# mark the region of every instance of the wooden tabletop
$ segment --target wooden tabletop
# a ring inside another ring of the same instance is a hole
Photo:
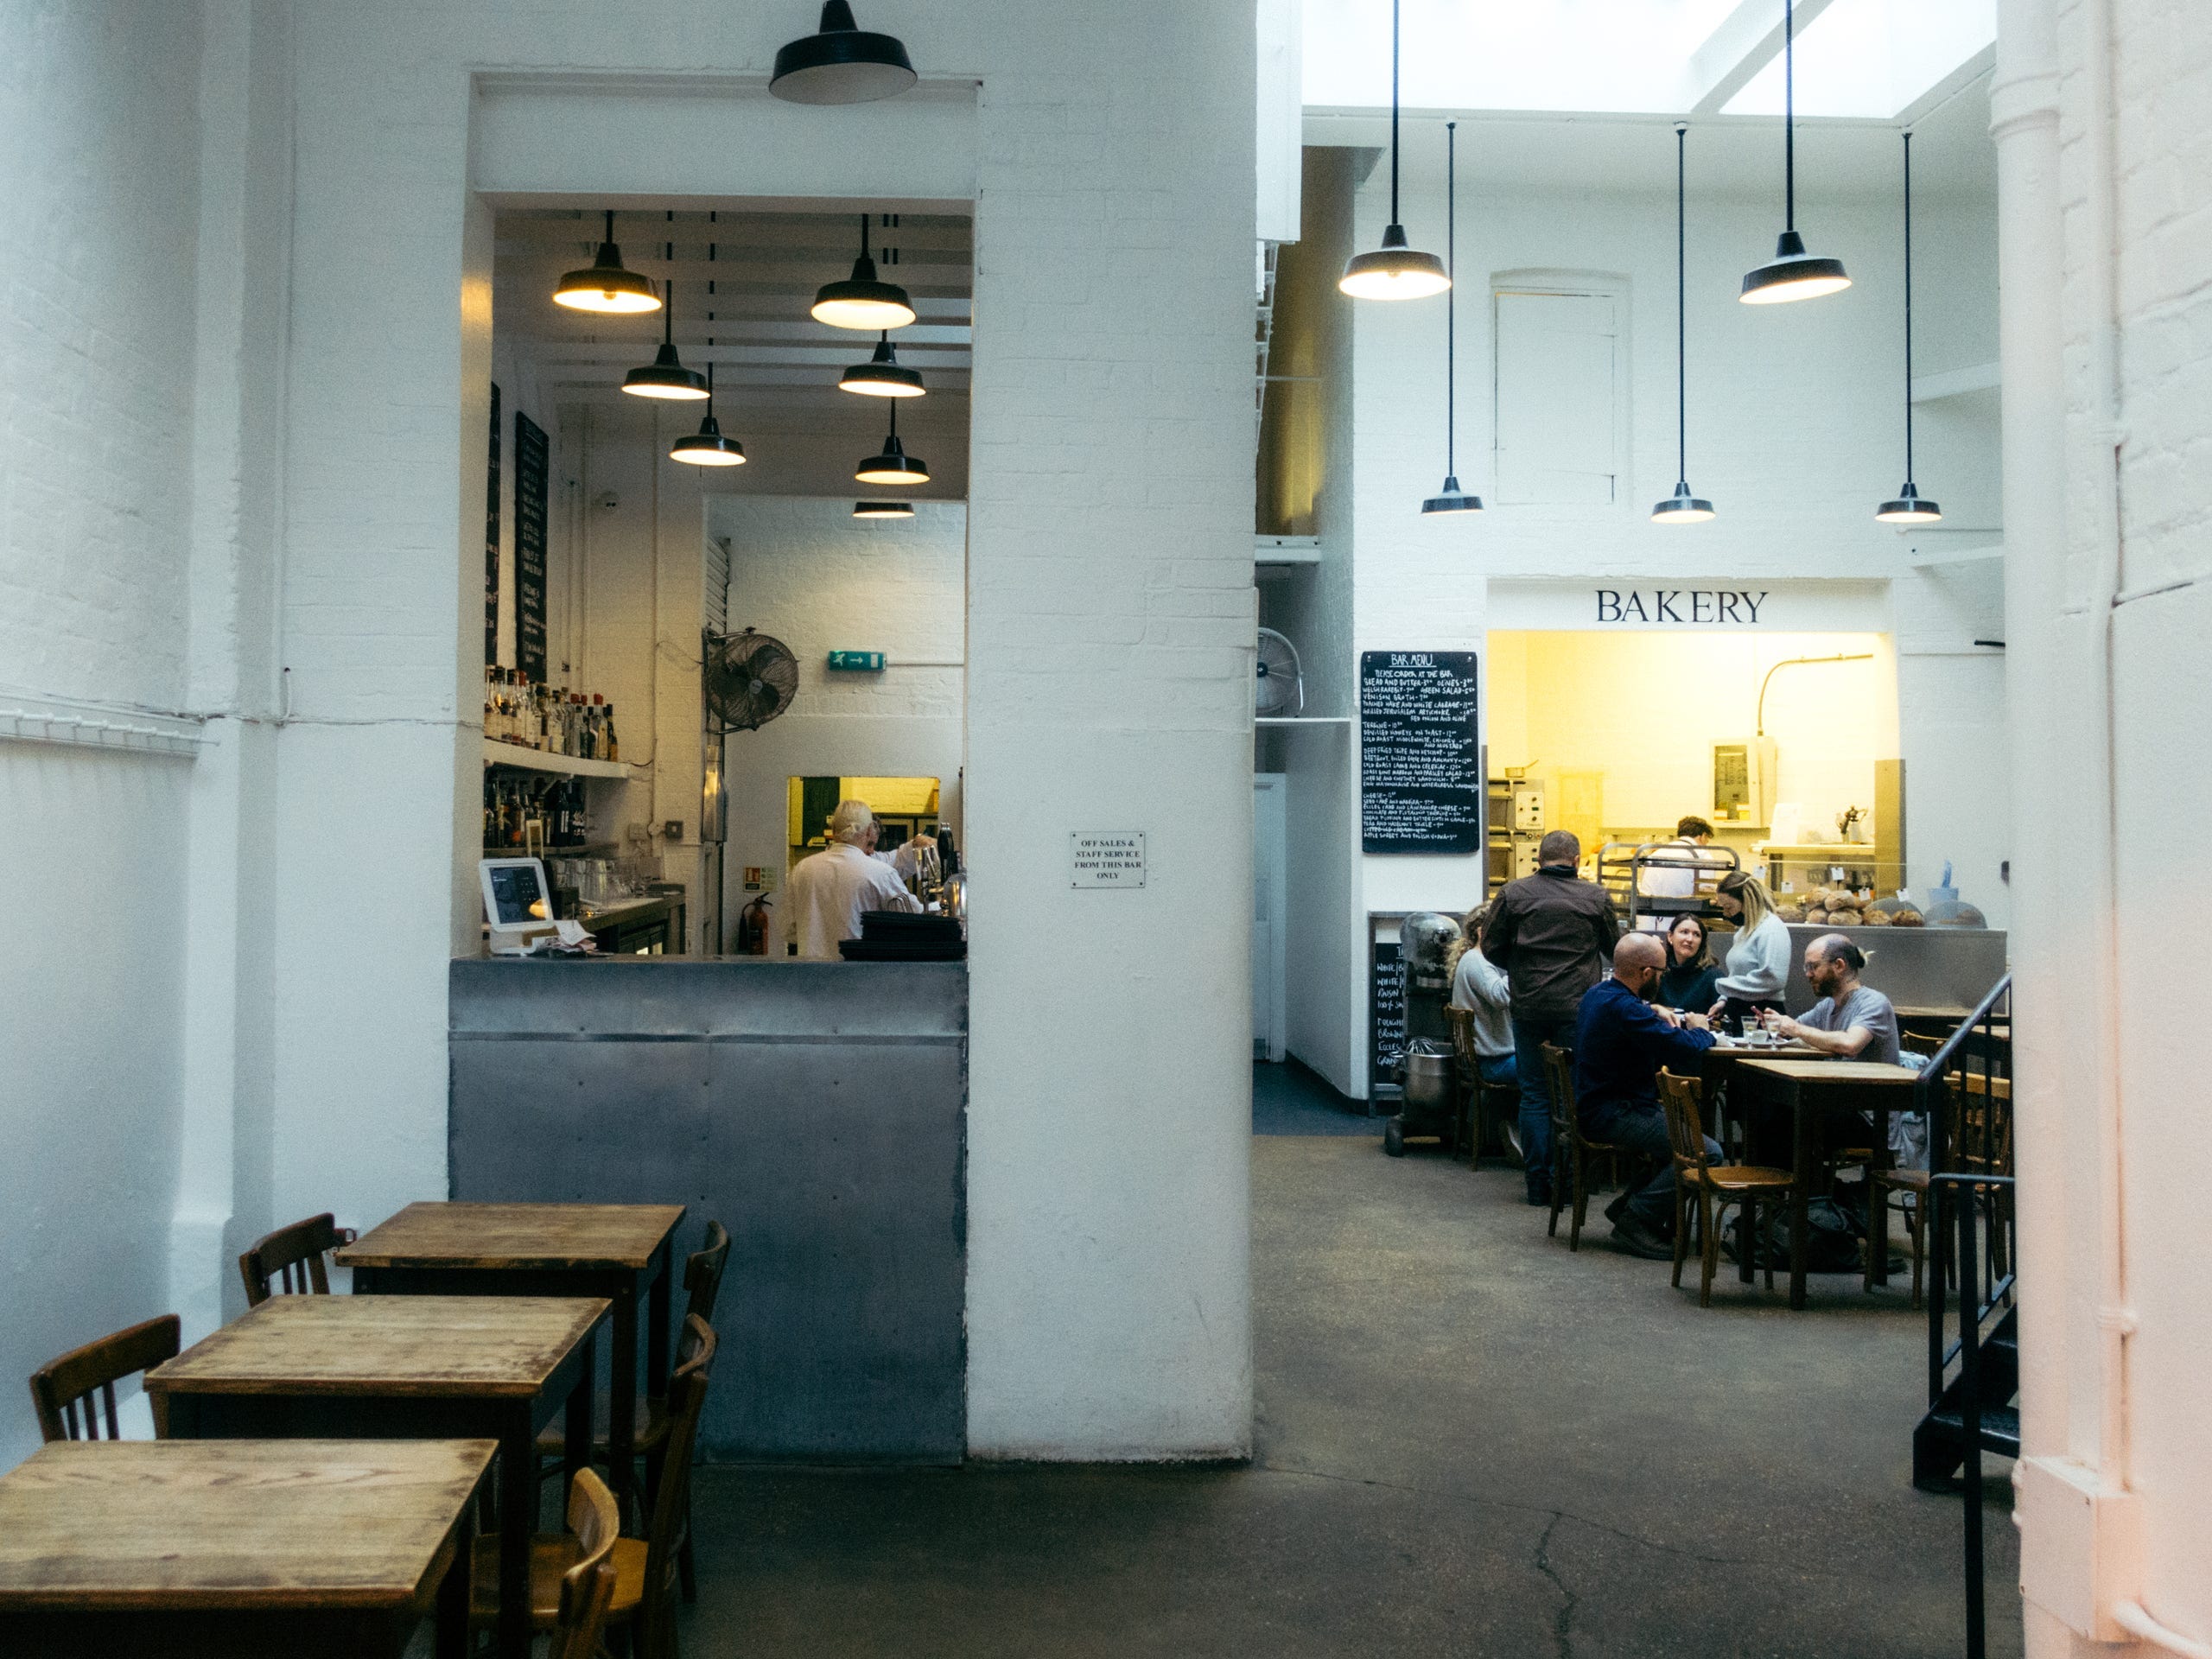
[[[405,1609],[429,1593],[425,1581],[498,1447],[493,1440],[391,1441],[280,1440],[54,1442],[0,1480],[0,1613],[146,1610],[238,1611],[294,1607]]]
[[[1811,1081],[1834,1084],[1911,1085],[1922,1074],[1905,1067],[1876,1063],[1845,1060],[1813,1061],[1778,1058],[1775,1059],[1748,1059],[1745,1063],[1760,1071],[1800,1081]]]
[[[335,1263],[343,1267],[509,1269],[644,1268],[685,1215],[685,1206],[676,1205],[505,1204],[419,1202],[408,1206],[334,1255]]]
[[[610,1309],[601,1298],[280,1294],[265,1301],[147,1375],[145,1388],[153,1394],[182,1390],[197,1393],[532,1398],[541,1391],[562,1363]]]

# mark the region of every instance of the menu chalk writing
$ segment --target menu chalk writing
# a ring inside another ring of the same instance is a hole
[[[1470,652],[1371,652],[1363,653],[1360,666],[1362,835],[1364,853],[1471,854],[1483,845],[1484,798],[1478,738],[1477,654]]]
[[[1377,1086],[1396,1082],[1407,1046],[1403,964],[1400,958],[1400,944],[1396,939],[1379,939],[1373,942],[1370,967],[1370,1096]]]
[[[501,472],[500,467],[501,390],[495,382],[490,388],[490,425],[487,466],[487,510],[486,537],[485,663],[489,665],[498,664],[501,560],[500,538]]]
[[[1145,835],[1141,832],[1070,832],[1072,888],[1142,888],[1145,885]]]
[[[546,434],[524,414],[516,415],[515,540],[518,563],[516,643],[517,664],[529,681],[541,683],[547,678],[545,619],[547,545],[548,443]]]

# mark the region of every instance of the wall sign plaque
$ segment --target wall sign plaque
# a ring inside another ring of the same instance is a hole
[[[1145,835],[1141,832],[1070,832],[1072,888],[1142,888],[1145,885]]]
[[[1471,854],[1482,848],[1485,805],[1478,727],[1478,657],[1471,652],[1372,652],[1362,653],[1360,671],[1362,849],[1370,854]]]

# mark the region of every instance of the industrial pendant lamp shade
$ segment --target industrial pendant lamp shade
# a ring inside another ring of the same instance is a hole
[[[905,289],[880,280],[868,247],[868,215],[862,215],[862,247],[849,280],[827,284],[819,289],[810,313],[817,321],[831,326],[858,330],[880,331],[907,326],[915,321],[916,315]]]
[[[869,363],[849,367],[840,378],[841,390],[864,395],[901,398],[923,397],[926,392],[919,372],[898,365],[894,347],[886,334],[880,340]]]
[[[881,500],[856,502],[852,515],[855,519],[897,519],[910,518],[915,516],[912,504],[907,502]]]
[[[1427,297],[1448,289],[1452,281],[1444,262],[1433,254],[1410,249],[1399,213],[1399,4],[1393,0],[1390,213],[1379,250],[1351,257],[1339,282],[1340,291],[1357,299],[1404,300]]]
[[[1687,524],[1709,521],[1717,516],[1710,500],[1694,497],[1687,480],[1686,316],[1686,122],[1675,125],[1677,142],[1677,249],[1678,479],[1672,496],[1654,506],[1651,522],[1666,524]]]
[[[671,460],[702,467],[734,467],[747,463],[742,443],[722,435],[712,410],[712,366],[710,362],[708,376],[709,407],[697,432],[677,440],[670,450]]]
[[[1440,493],[1424,500],[1421,510],[1424,515],[1463,512],[1481,512],[1484,509],[1480,498],[1463,491],[1456,476],[1455,294],[1447,288],[1447,345],[1446,365],[1447,416],[1447,462],[1446,477]],[[1447,122],[1447,282],[1456,264],[1456,122]]]
[[[1785,228],[1777,239],[1776,257],[1745,274],[1738,298],[1745,304],[1783,303],[1824,296],[1849,287],[1852,283],[1840,259],[1810,254],[1794,225],[1794,0],[1785,0],[1784,66],[1785,69]]]
[[[605,234],[593,266],[565,274],[552,296],[556,302],[568,308],[605,315],[630,315],[648,313],[661,308],[662,302],[651,281],[641,276],[623,268],[620,249],[613,240],[613,213],[610,209],[605,214]]]
[[[925,463],[921,459],[906,455],[895,431],[896,403],[890,407],[891,424],[882,451],[859,462],[855,476],[857,481],[875,484],[918,484],[929,482],[930,475]]]
[[[794,103],[820,105],[860,104],[889,98],[912,88],[918,78],[902,41],[893,36],[859,30],[848,0],[827,0],[822,10],[818,33],[790,42],[778,51],[769,91],[774,97]]]
[[[1897,524],[1931,524],[1942,518],[1939,504],[1921,495],[1913,479],[1913,371],[1910,131],[1904,134],[1904,234],[1905,365],[1905,442],[1906,480],[1897,499],[1884,502],[1876,513],[1878,522]]]
[[[638,397],[675,401],[706,400],[709,394],[706,378],[698,372],[682,365],[672,340],[672,281],[668,286],[668,301],[664,307],[664,337],[653,364],[632,370],[626,375],[622,388],[625,392]]]

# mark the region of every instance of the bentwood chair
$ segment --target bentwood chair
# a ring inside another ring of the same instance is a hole
[[[571,1488],[568,1521],[581,1559],[560,1577],[548,1659],[595,1659],[617,1586],[617,1570],[612,1558],[620,1534],[619,1509],[613,1492],[594,1471],[580,1471]]]
[[[713,1329],[694,1316],[685,1321],[687,1357],[671,1379],[664,1475],[654,1500],[646,1538],[617,1537],[609,1557],[614,1570],[614,1592],[607,1618],[608,1627],[626,1630],[637,1659],[677,1659],[677,1558],[688,1511],[691,1460],[716,1344]],[[553,1629],[564,1577],[581,1562],[581,1540],[572,1533],[533,1536],[530,1559],[531,1624],[537,1630]],[[490,1628],[499,1620],[499,1538],[486,1535],[476,1540],[472,1560],[470,1624],[477,1629]]]
[[[1616,1174],[1619,1166],[1617,1149],[1610,1144],[1588,1139],[1580,1129],[1573,1078],[1573,1056],[1571,1051],[1547,1043],[1542,1048],[1554,1132],[1554,1174],[1548,1235],[1555,1237],[1560,1214],[1571,1202],[1570,1251],[1579,1251],[1579,1236],[1586,1219],[1591,1163],[1600,1155],[1612,1160]]]
[[[1499,1145],[1510,1162],[1517,1156],[1518,1084],[1493,1084],[1481,1079],[1481,1058],[1475,1050],[1472,1011],[1446,1008],[1454,1051],[1459,1092],[1458,1125],[1468,1143],[1470,1166],[1479,1166],[1487,1147]],[[1454,1154],[1459,1144],[1455,1137]]]
[[[1701,1255],[1700,1307],[1710,1307],[1712,1287],[1719,1262],[1721,1219],[1728,1205],[1742,1205],[1747,1232],[1757,1238],[1759,1204],[1786,1199],[1796,1185],[1791,1171],[1751,1166],[1718,1166],[1709,1163],[1701,1115],[1702,1082],[1662,1070],[1657,1079],[1675,1175],[1675,1237],[1672,1286],[1678,1290],[1689,1245],[1691,1211],[1694,1204]],[[1765,1287],[1774,1287],[1773,1253],[1764,1252]]]
[[[274,1230],[264,1236],[238,1258],[249,1306],[258,1306],[276,1293],[329,1294],[326,1254],[355,1240],[353,1229],[336,1227],[333,1214],[326,1212]]]
[[[120,1439],[114,1383],[176,1357],[181,1345],[180,1317],[168,1313],[123,1330],[60,1356],[29,1376],[29,1387],[44,1440]],[[166,1428],[159,1401],[155,1402],[156,1435],[161,1436]]]

